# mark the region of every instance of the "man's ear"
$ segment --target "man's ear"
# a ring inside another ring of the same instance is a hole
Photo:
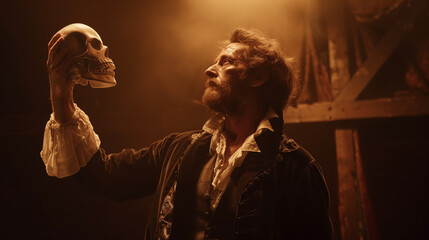
[[[251,78],[249,82],[249,86],[252,87],[258,87],[263,85],[268,79],[268,73],[264,71],[260,71],[258,74],[254,74]]]

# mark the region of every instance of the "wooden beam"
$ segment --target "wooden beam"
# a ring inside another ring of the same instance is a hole
[[[364,221],[366,226],[366,229],[368,240],[378,240],[380,239],[376,222],[373,210],[366,183],[364,167],[363,166],[360,148],[359,135],[357,130],[353,128],[353,138],[355,158],[356,166],[357,178],[359,185],[359,190],[362,204]]]
[[[393,25],[388,32],[379,42],[376,47],[368,58],[354,74],[349,82],[344,87],[334,101],[349,101],[356,100],[360,94],[371,80],[397,47],[401,41],[408,33],[412,29],[414,21],[426,8],[426,1],[415,1],[416,3],[410,11],[408,11],[400,21],[394,21]]]
[[[323,122],[329,121],[348,120],[356,119],[379,118],[399,117],[410,116],[429,115],[429,96],[418,96],[413,97],[389,98],[344,102],[323,102],[311,104],[300,104],[296,107],[289,107],[284,111],[285,121],[287,123]]]
[[[362,182],[358,173],[358,165],[356,157],[356,144],[354,134],[356,130],[350,129],[336,129],[335,132],[338,174],[339,192],[339,218],[341,226],[341,233],[342,239],[353,240],[368,240],[368,232],[367,223],[365,215],[364,203],[362,198],[361,187]]]

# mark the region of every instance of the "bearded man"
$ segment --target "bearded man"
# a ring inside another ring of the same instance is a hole
[[[66,48],[59,48],[64,38],[55,34],[49,45],[48,65],[53,113],[45,129],[44,144],[41,155],[49,175],[61,178],[73,175],[99,193],[114,199],[125,200],[155,194],[146,229],[146,239],[331,239],[331,224],[327,211],[329,200],[327,188],[320,168],[311,155],[294,141],[283,134],[283,109],[287,104],[295,87],[293,75],[275,41],[254,30],[237,29],[233,33],[229,42],[206,72],[208,78],[202,100],[204,104],[217,114],[207,121],[201,130],[170,135],[140,150],[127,149],[115,154],[108,154],[100,146],[100,141],[85,113],[73,103],[73,83],[67,77],[67,68],[72,58]]]

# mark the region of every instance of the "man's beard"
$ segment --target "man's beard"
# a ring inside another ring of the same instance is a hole
[[[217,83],[211,79],[206,80],[206,88],[202,97],[202,101],[205,106],[214,111],[220,113],[224,113],[233,114],[237,113],[246,91],[243,83],[243,79],[240,79],[234,86],[229,83]]]

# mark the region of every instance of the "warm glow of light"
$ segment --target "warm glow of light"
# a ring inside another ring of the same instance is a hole
[[[163,26],[156,30],[162,29],[162,36],[158,47],[163,49],[159,53],[159,67],[153,68],[154,72],[165,84],[172,96],[179,96],[188,91],[190,85],[201,84],[193,90],[196,94],[201,92],[204,78],[204,71],[219,50],[219,42],[228,39],[230,33],[237,27],[252,28],[258,29],[270,36],[279,40],[281,46],[289,57],[298,56],[302,37],[301,27],[304,22],[304,6],[306,1],[292,0],[237,0],[233,1],[227,0],[210,1],[206,0],[183,0],[174,11],[161,11],[163,15],[157,15],[157,24]],[[178,58],[176,65],[169,66],[169,71],[165,71],[164,59]],[[180,83],[172,82],[172,75],[182,79]],[[201,79],[193,79],[187,76],[195,76],[195,73],[201,73]]]

